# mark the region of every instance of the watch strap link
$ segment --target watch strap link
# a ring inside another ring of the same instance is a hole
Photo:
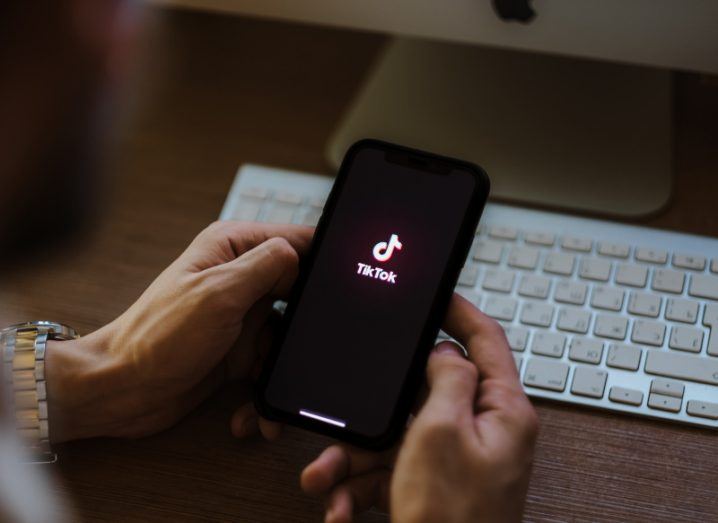
[[[47,388],[45,378],[45,356],[47,341],[51,339],[64,340],[76,338],[77,334],[71,328],[61,324],[44,321],[37,321],[12,326],[0,331],[0,344],[3,348],[4,381],[9,387],[10,412],[14,412],[16,430],[30,454],[30,461],[34,463],[54,463],[57,458],[50,445],[47,398]]]

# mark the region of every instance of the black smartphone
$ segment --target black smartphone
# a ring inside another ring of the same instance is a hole
[[[287,304],[282,325],[265,363],[257,388],[256,403],[260,415],[327,435],[365,448],[380,449],[392,445],[403,430],[424,375],[426,362],[439,330],[459,274],[469,250],[489,192],[489,179],[482,169],[469,163],[374,140],[363,140],[352,146],[346,155],[324,209],[309,252],[300,265],[299,276]]]

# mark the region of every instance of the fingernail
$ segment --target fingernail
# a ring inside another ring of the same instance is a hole
[[[443,342],[435,346],[435,351],[439,354],[445,354],[452,353],[460,355],[460,349],[454,344],[450,342]]]

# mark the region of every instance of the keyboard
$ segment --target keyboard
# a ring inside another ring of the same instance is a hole
[[[709,238],[491,203],[487,207],[455,290],[503,325],[525,392],[530,396],[718,429],[718,239]],[[333,178],[247,164],[239,169],[221,214],[221,219],[316,225],[332,185]],[[449,338],[442,332],[439,339]]]

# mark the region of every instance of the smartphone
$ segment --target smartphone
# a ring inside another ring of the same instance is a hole
[[[379,449],[391,446],[403,431],[424,375],[426,362],[437,335],[460,272],[470,248],[489,192],[489,180],[483,169],[469,163],[374,140],[363,140],[353,145],[345,157],[318,224],[310,251],[301,263],[298,279],[288,300],[280,331],[266,360],[258,383],[255,403],[261,416],[314,431],[366,448]]]

